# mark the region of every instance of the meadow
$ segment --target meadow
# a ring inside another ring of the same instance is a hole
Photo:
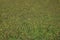
[[[60,40],[60,0],[0,0],[0,40]]]

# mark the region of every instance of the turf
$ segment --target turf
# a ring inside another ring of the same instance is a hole
[[[0,40],[60,40],[60,0],[0,0]]]

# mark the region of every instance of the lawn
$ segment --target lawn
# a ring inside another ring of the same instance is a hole
[[[60,40],[60,0],[0,0],[0,40]]]

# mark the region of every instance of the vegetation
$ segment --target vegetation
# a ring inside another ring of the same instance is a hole
[[[0,0],[0,40],[60,40],[60,0]]]

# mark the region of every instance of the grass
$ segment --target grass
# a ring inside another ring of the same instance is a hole
[[[0,0],[0,40],[60,40],[60,10],[59,12],[60,8],[60,0]]]

